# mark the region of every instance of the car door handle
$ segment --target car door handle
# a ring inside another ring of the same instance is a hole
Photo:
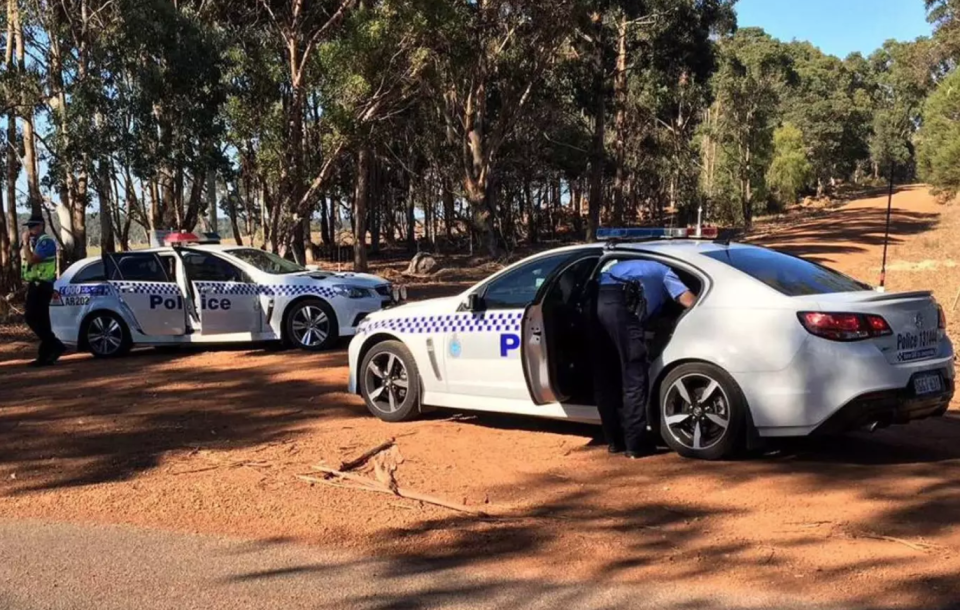
[[[199,287],[199,292],[203,294],[207,294],[211,292],[211,291],[210,287],[204,286]]]

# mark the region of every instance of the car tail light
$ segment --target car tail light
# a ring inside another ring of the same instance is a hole
[[[868,314],[848,313],[800,312],[798,316],[801,323],[807,331],[814,335],[834,341],[856,341],[890,335],[892,331],[886,320],[882,316]]]
[[[62,297],[58,290],[54,290],[51,297],[50,306],[62,306],[63,304]]]
[[[946,330],[947,326],[947,321],[945,311],[942,306],[938,304],[938,330]]]

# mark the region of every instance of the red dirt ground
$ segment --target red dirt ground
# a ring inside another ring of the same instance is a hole
[[[358,398],[344,393],[347,372],[344,348],[327,354],[231,350],[168,354],[146,349],[109,363],[71,354],[54,370],[34,371],[23,366],[29,350],[17,328],[0,330],[0,517],[137,524],[185,531],[304,541],[405,558],[420,567],[465,565],[557,579],[607,579],[682,585],[687,590],[773,590],[796,593],[813,601],[891,607],[934,607],[960,599],[960,416],[954,411],[945,419],[831,441],[795,443],[750,460],[706,464],[665,454],[634,462],[610,457],[591,440],[598,429],[570,424],[439,412],[419,422],[389,426],[369,416]],[[938,205],[922,187],[902,188],[896,195],[888,281],[890,289],[932,288],[948,311],[959,288],[960,208]],[[800,211],[764,223],[756,240],[807,255],[873,283],[878,277],[886,200],[881,196],[818,212]],[[305,483],[295,477],[319,462],[331,465],[393,436],[404,459],[396,475],[401,485],[508,517],[487,520],[385,495]],[[420,295],[451,291],[450,286],[418,286]],[[949,327],[955,342],[960,336],[956,311]]]

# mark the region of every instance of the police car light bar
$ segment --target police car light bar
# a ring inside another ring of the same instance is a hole
[[[701,227],[699,236],[696,228],[679,227],[639,228],[599,228],[596,233],[597,240],[624,239],[653,239],[657,238],[666,239],[701,238],[714,239],[718,236],[718,227]]]
[[[199,239],[195,234],[187,232],[172,232],[164,237],[164,243],[168,246],[175,246],[199,243]]]

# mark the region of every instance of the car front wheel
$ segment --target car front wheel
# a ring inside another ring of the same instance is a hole
[[[420,390],[418,369],[412,355],[405,345],[397,341],[386,341],[373,346],[363,359],[359,373],[361,394],[369,411],[383,421],[392,422],[410,421],[419,415],[419,407]]]
[[[736,456],[744,446],[747,416],[747,405],[741,389],[729,374],[714,365],[703,363],[690,363],[679,366],[667,375],[660,387],[660,425],[661,435],[670,448],[685,457],[710,460],[728,459]]]
[[[338,331],[335,313],[329,304],[318,299],[308,299],[295,304],[286,319],[286,337],[289,342],[300,349],[311,351],[320,351],[330,348],[336,341],[338,337]]]
[[[100,358],[110,358],[123,356],[131,350],[132,342],[129,330],[121,318],[114,313],[103,311],[94,314],[86,320],[82,331],[82,335],[84,343],[93,356]]]

